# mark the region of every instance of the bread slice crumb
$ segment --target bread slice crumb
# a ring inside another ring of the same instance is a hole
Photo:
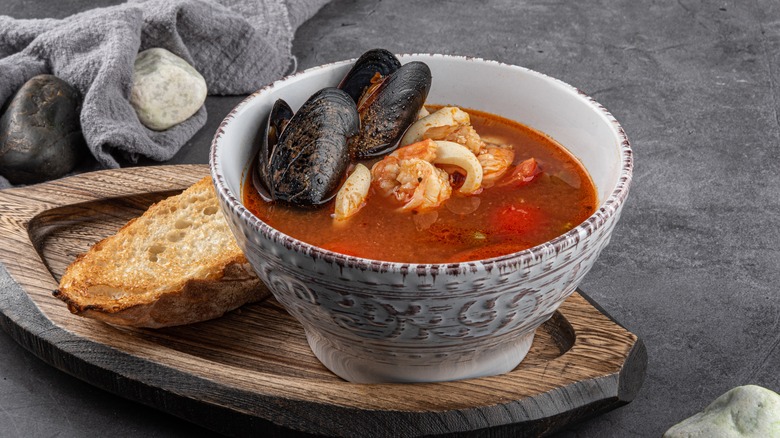
[[[130,221],[115,234],[95,244],[87,253],[80,256],[68,267],[54,295],[66,302],[71,313],[119,325],[155,328],[193,323],[218,317],[246,303],[262,300],[269,295],[238,246],[219,207],[211,177],[206,177],[183,192],[154,204],[141,216]]]

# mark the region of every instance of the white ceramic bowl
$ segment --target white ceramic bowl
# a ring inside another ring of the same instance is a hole
[[[524,68],[472,58],[419,54],[400,56],[402,63],[417,60],[428,63],[434,80],[427,103],[455,105],[490,112],[525,124],[551,136],[582,161],[597,187],[600,204],[596,213],[566,234],[528,250],[487,260],[443,265],[391,263],[342,255],[306,244],[271,228],[251,214],[241,203],[242,182],[254,153],[253,139],[275,100],[283,97],[295,110],[313,93],[326,86],[336,86],[354,61],[345,61],[308,69],[265,87],[244,100],[222,122],[211,145],[210,166],[222,209],[245,255],[279,302],[302,324],[312,350],[325,366],[346,380],[357,382],[416,382],[453,380],[506,373],[518,365],[530,348],[535,331],[576,288],[610,238],[629,190],[632,168],[632,154],[627,137],[619,124],[602,106],[574,88],[558,80]]]

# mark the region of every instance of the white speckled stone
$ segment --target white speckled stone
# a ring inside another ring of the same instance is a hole
[[[137,113],[140,121],[149,128],[157,131],[165,130],[187,119],[197,112],[205,101],[207,94],[207,86],[203,76],[184,60],[167,50],[160,48],[152,48],[139,53],[134,63],[134,78],[130,101]]]
[[[703,411],[672,427],[664,434],[664,438],[707,438],[711,437],[728,438],[775,438],[780,437],[780,395],[770,390],[754,385],[747,385],[734,388],[716,399]]]

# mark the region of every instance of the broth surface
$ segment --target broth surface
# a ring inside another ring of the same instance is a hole
[[[550,138],[524,125],[491,114],[465,109],[469,113],[473,127],[486,140],[499,139],[515,148],[515,165],[534,157],[542,170],[531,182],[521,186],[501,186],[502,181],[474,196],[462,196],[455,193],[437,210],[422,213],[400,212],[398,203],[375,193],[372,186],[365,207],[344,223],[335,223],[332,217],[334,209],[333,201],[316,210],[299,210],[280,204],[264,202],[255,191],[250,181],[243,184],[243,200],[247,208],[260,219],[281,232],[307,243],[344,254],[384,261],[411,263],[452,263],[500,256],[532,247],[563,234],[587,219],[597,209],[597,195],[592,181],[580,162]],[[370,168],[379,159],[364,163]],[[502,180],[507,178],[513,167]]]

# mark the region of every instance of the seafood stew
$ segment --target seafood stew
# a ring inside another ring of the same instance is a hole
[[[521,124],[491,114],[448,107],[428,107],[424,112],[434,112],[409,127],[399,148],[386,156],[359,161],[336,196],[316,209],[296,208],[281,202],[267,202],[253,187],[250,174],[243,190],[243,202],[251,212],[271,226],[297,239],[322,248],[349,255],[385,261],[411,263],[452,263],[496,257],[532,247],[565,233],[589,217],[597,208],[596,189],[580,162],[547,136]],[[418,123],[444,116],[450,121],[424,127],[425,139],[418,138]],[[478,165],[474,161],[453,145],[459,145],[472,151]],[[356,193],[367,192],[364,196],[356,196],[348,189],[360,186]],[[472,168],[479,177],[468,172]]]
[[[327,368],[348,381],[365,383],[450,381],[499,374],[514,369],[533,345],[534,331],[569,297],[593,265],[612,235],[629,191],[633,162],[629,142],[619,123],[597,102],[573,87],[541,73],[495,61],[439,54],[398,55],[401,65],[417,61],[429,66],[433,81],[425,101],[429,114],[416,121],[425,129],[403,129],[411,137],[369,158],[357,158],[358,150],[350,151],[349,163],[339,182],[334,199],[318,206],[292,207],[299,211],[322,210],[324,220],[314,228],[349,227],[379,203],[388,203],[390,212],[412,217],[442,213],[452,201],[484,196],[510,182],[530,186],[554,175],[572,186],[577,184],[550,167],[548,159],[533,152],[524,155],[521,143],[492,137],[473,122],[484,146],[472,136],[459,111],[441,114],[444,124],[428,118],[439,112],[431,104],[452,104],[484,111],[523,123],[556,140],[584,167],[598,190],[596,212],[569,231],[532,248],[494,258],[456,264],[427,264],[383,262],[377,259],[345,256],[298,240],[258,219],[244,204],[242,194],[253,190],[256,159],[265,121],[276,101],[284,99],[296,110],[322,88],[337,86],[355,61],[341,61],[308,69],[261,89],[236,107],[219,127],[212,144],[210,166],[222,210],[248,260],[283,307],[302,324],[313,352]],[[403,230],[384,230],[372,227],[370,238],[386,242],[393,236],[407,237]],[[414,168],[429,177],[446,172],[449,176],[448,186],[433,178],[415,183]],[[418,197],[414,187],[440,188],[435,197]],[[512,162],[491,186],[483,181],[485,174],[498,176],[511,154]],[[394,173],[392,160],[405,161],[406,172]],[[382,184],[371,182],[372,172],[382,170]],[[283,200],[272,201],[280,210],[292,208]],[[285,169],[276,163],[268,169],[276,172]],[[338,156],[342,148],[332,147],[331,152]],[[269,158],[279,152],[269,148]],[[424,246],[418,243],[413,256]],[[455,254],[451,248],[445,258]]]

